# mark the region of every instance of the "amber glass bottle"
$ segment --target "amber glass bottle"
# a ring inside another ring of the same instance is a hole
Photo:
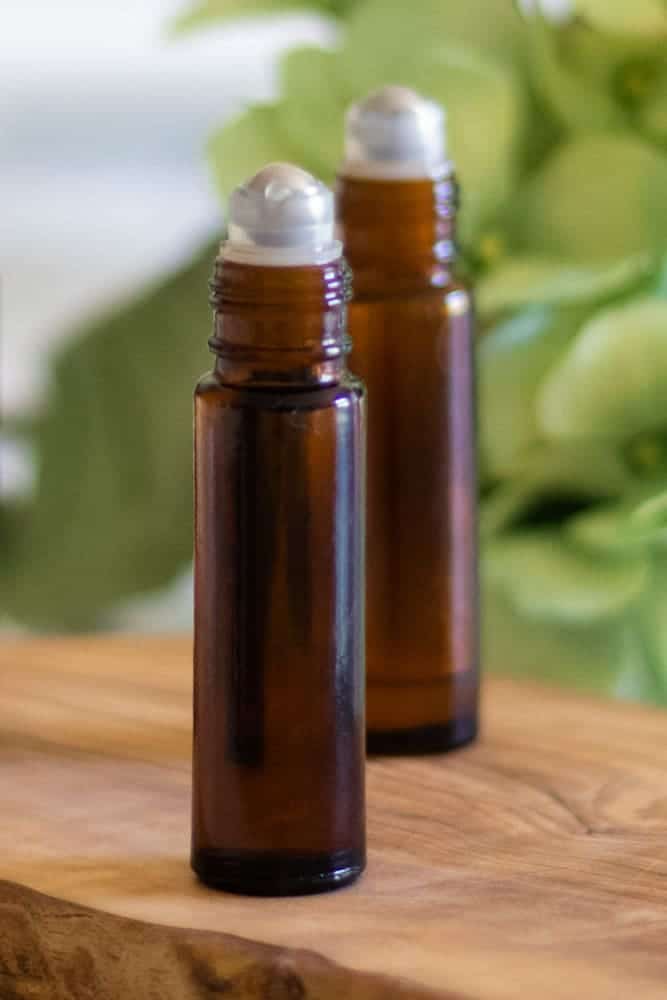
[[[464,744],[476,736],[478,711],[478,616],[474,366],[474,334],[470,291],[455,274],[457,183],[443,152],[443,110],[412,92],[392,86],[374,94],[348,113],[347,160],[338,179],[338,212],[346,255],[355,276],[355,293],[348,317],[353,344],[352,365],[368,386],[367,675],[368,750],[373,753],[412,753],[444,751]]]
[[[353,881],[365,867],[363,614],[364,388],[347,371],[346,301],[349,296],[349,272],[333,239],[333,198],[328,189],[297,168],[274,163],[235,193],[230,204],[230,237],[217,262],[213,284],[215,368],[197,386],[195,398],[195,661],[192,865],[202,880],[216,887],[245,893],[279,895],[324,891]]]

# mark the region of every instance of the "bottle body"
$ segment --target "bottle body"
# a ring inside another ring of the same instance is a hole
[[[274,895],[316,892],[346,884],[358,877],[365,864],[364,772],[364,562],[365,407],[363,386],[337,361],[311,364],[317,330],[325,330],[330,354],[341,354],[345,312],[340,300],[341,276],[306,278],[299,295],[297,268],[282,281],[274,268],[256,280],[258,295],[278,297],[258,308],[239,308],[233,287],[249,269],[222,266],[222,283],[229,285],[218,305],[219,350],[226,359],[196,387],[195,400],[195,653],[192,866],[202,880],[214,886],[244,893]],[[334,305],[318,312],[316,294],[325,279]],[[290,280],[295,284],[293,302],[284,290]]]
[[[447,751],[471,741],[478,731],[479,641],[474,325],[471,293],[453,271],[456,182],[451,173],[439,180],[393,181],[341,178],[339,182],[339,217],[355,279],[355,295],[348,317],[353,346],[352,364],[368,388],[367,667],[367,746],[370,753],[414,753]]]
[[[474,384],[474,330],[470,297],[466,289],[454,284],[446,289],[398,299],[358,299],[350,306],[350,327],[354,344],[354,364],[369,390],[368,444],[367,611],[367,719],[369,752],[424,752],[450,749],[472,740],[477,732],[478,694],[478,604]]]

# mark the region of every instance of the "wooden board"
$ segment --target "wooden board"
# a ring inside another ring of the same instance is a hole
[[[351,970],[404,978],[444,996],[475,998],[662,998],[667,997],[667,715],[635,706],[600,702],[536,686],[493,680],[486,684],[482,742],[450,757],[372,761],[368,766],[370,869],[355,887],[316,897],[258,900],[214,893],[197,885],[188,869],[191,643],[186,639],[112,639],[6,641],[0,652],[0,877],[75,903],[154,924],[221,932],[290,949],[308,949]],[[366,997],[370,980],[350,976],[332,995],[318,987],[275,993],[276,997]],[[275,996],[233,987],[230,997]],[[416,988],[397,990],[372,996],[417,996]],[[296,970],[316,961],[287,953]],[[28,896],[24,907],[41,912],[46,904]],[[23,897],[13,895],[13,914]],[[0,890],[0,932],[4,923]]]

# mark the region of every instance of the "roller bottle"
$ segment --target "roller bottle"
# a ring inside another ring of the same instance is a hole
[[[356,282],[349,316],[353,367],[368,387],[367,684],[368,750],[380,753],[444,752],[473,740],[478,725],[478,608],[475,445],[474,330],[470,291],[456,273],[455,231],[458,190],[453,168],[446,158],[444,116],[441,107],[406,89],[388,86],[350,109],[347,119],[346,157],[339,174],[337,193],[340,232]]]
[[[305,172],[286,164],[270,164],[231,196],[228,234],[216,264],[212,293],[216,324],[210,342],[215,368],[198,383],[195,397],[195,654],[192,866],[201,880],[215,887],[247,894],[282,895],[323,891],[354,881],[365,865],[364,782],[364,697],[363,582],[365,427],[363,387],[347,370],[346,306],[350,275],[335,238],[332,192]]]

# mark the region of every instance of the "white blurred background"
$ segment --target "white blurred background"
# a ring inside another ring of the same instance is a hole
[[[206,134],[245,102],[270,97],[275,89],[275,66],[279,53],[292,44],[325,38],[325,24],[307,16],[278,21],[254,20],[181,39],[167,38],[167,25],[184,4],[171,0],[4,0],[0,23],[0,271],[2,283],[2,345],[0,384],[3,412],[12,416],[36,405],[43,390],[46,351],[86,316],[138,288],[149,278],[188,255],[190,249],[220,226],[220,206],[209,184],[204,157]],[[3,489],[12,489],[17,470],[10,474],[5,454]]]
[[[192,249],[221,227],[221,207],[209,183],[204,153],[208,133],[248,102],[272,97],[276,88],[276,64],[281,51],[295,44],[324,41],[330,28],[312,16],[251,20],[179,39],[167,36],[169,23],[185,4],[172,0],[3,0],[0,30],[0,412],[5,421],[27,417],[40,406],[47,384],[49,351],[64,338],[74,335],[80,323],[136,291],[148,280],[190,256]],[[188,572],[159,594],[119,607],[108,624],[119,628],[189,627],[192,583]],[[0,439],[0,495],[17,495],[29,489],[33,478],[31,455],[9,438]]]

